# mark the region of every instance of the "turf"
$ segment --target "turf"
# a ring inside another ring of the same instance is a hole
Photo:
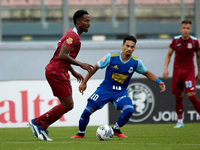
[[[200,123],[185,123],[184,128],[176,129],[173,128],[174,124],[152,124],[126,125],[120,130],[129,137],[127,138],[119,138],[114,136],[112,140],[108,141],[99,141],[96,137],[96,132],[97,126],[88,126],[86,133],[86,138],[82,139],[70,139],[71,136],[75,135],[78,131],[78,127],[49,127],[49,135],[54,141],[40,141],[35,138],[29,128],[0,128],[0,149],[3,150],[65,150],[127,150],[200,150]]]

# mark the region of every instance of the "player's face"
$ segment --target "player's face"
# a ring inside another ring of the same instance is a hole
[[[84,14],[86,15],[82,15],[84,16],[80,18],[78,22],[79,22],[79,26],[80,30],[84,32],[88,32],[90,25],[90,21],[91,19],[89,15],[88,14]]]
[[[180,30],[182,34],[183,39],[184,38],[188,38],[189,37],[192,30],[191,25],[192,24],[182,24]]]
[[[124,53],[126,57],[130,57],[135,49],[135,42],[134,42],[131,40],[126,40],[124,44],[122,45],[122,49],[123,55]]]

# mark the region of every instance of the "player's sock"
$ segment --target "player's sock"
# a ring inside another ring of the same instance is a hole
[[[45,130],[52,124],[60,118],[59,116],[59,118],[57,117],[55,118],[53,118],[42,123],[41,125],[41,129]]]
[[[58,105],[54,107],[50,110],[44,114],[35,119],[34,123],[40,125],[44,122],[48,120],[51,120],[48,122],[53,122],[57,121],[54,119],[59,119],[63,114],[67,112],[67,111],[63,105],[61,104]]]
[[[121,111],[123,111],[120,115],[117,121],[118,126],[121,127],[125,125],[129,120],[129,119],[132,115],[134,108],[133,110],[133,106],[129,105],[125,106],[124,106],[123,110]]]
[[[177,123],[183,123],[183,119],[179,119],[178,118]]]
[[[192,103],[195,109],[198,113],[200,116],[200,100],[195,96],[197,95],[192,95],[194,96],[190,96],[188,97],[189,99]]]
[[[90,108],[86,107],[81,116],[79,122],[79,131],[80,131],[84,132],[85,131],[90,119],[90,116],[93,112]]]
[[[184,110],[183,103],[183,97],[177,97],[176,95],[175,100],[175,108],[178,118],[178,119],[182,119],[182,115]]]
[[[120,129],[119,124],[118,126],[117,121],[113,127],[113,129]]]

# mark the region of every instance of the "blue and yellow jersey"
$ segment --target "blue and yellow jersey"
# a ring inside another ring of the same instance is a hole
[[[100,86],[103,86],[108,89],[119,90],[126,90],[127,87],[132,76],[135,71],[140,74],[142,74],[146,72],[147,70],[146,68],[140,60],[136,57],[132,55],[128,61],[124,62],[122,61],[121,56],[121,52],[113,52],[115,53],[110,53],[108,54],[99,61],[97,63],[98,68],[102,69],[106,67],[107,67],[104,80]]]

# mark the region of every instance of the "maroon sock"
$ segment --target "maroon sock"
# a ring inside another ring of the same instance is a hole
[[[182,119],[182,115],[184,110],[183,103],[183,97],[177,97],[176,95],[175,100],[176,100],[175,104],[175,108],[178,118],[178,119]]]
[[[57,117],[50,120],[48,120],[44,122],[41,124],[41,129],[46,130],[51,124],[53,124],[55,121],[57,121],[60,117]],[[61,116],[62,117],[62,116]]]
[[[197,95],[192,95],[194,96],[190,96],[188,97],[191,102],[192,102],[193,106],[198,113],[199,115],[200,113],[200,100],[195,96]]]
[[[40,125],[44,122],[47,121],[51,122],[55,122],[56,120],[55,120],[57,117],[57,121],[63,114],[67,112],[65,108],[62,104],[60,104],[54,107],[50,110],[44,114],[40,116],[35,119],[34,123]]]

